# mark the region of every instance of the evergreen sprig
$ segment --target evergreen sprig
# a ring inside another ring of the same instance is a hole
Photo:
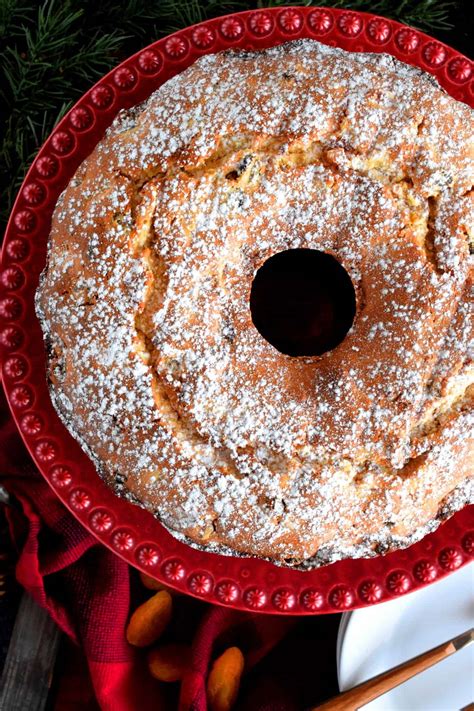
[[[156,39],[178,29],[222,14],[254,8],[290,5],[324,5],[334,7],[344,7],[375,12],[427,30],[449,28],[449,12],[457,0],[302,0],[223,0],[90,0],[0,0],[0,187],[2,198],[0,234],[11,208],[15,195],[36,152],[54,126],[81,94],[103,74],[128,55]]]

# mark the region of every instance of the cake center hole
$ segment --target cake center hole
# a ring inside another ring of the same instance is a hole
[[[261,335],[280,352],[292,356],[305,356],[320,355],[333,349],[342,342],[352,325],[356,309],[355,291],[348,273],[334,257],[324,252],[312,249],[292,249],[275,254],[269,258],[256,273],[251,289],[250,306],[253,323]]]

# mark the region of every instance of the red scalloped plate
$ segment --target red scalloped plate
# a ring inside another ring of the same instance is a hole
[[[204,54],[232,47],[265,48],[296,38],[311,38],[352,51],[388,52],[398,58],[432,73],[453,97],[474,106],[473,64],[465,56],[424,34],[393,21],[365,13],[307,7],[289,7],[245,12],[214,19],[178,32],[155,43],[123,62],[88,91],[61,121],[41,149],[27,175],[15,203],[4,240],[0,271],[0,354],[3,382],[13,416],[29,451],[46,480],[78,520],[102,542],[135,567],[181,591],[212,602],[236,608],[284,614],[316,614],[353,609],[398,596],[425,585],[458,568],[474,557],[474,505],[465,508],[421,541],[407,549],[370,559],[344,560],[322,568],[304,572],[279,567],[260,559],[231,557],[198,551],[173,538],[151,514],[117,497],[102,483],[91,461],[61,423],[50,401],[45,376],[45,354],[41,330],[34,311],[33,298],[45,261],[47,240],[55,202],[81,162],[92,150],[119,110],[140,102],[167,80]]]

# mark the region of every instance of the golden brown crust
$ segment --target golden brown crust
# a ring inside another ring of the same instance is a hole
[[[61,196],[54,214],[48,265],[37,297],[37,307],[50,348],[49,371],[55,407],[113,488],[156,513],[170,529],[198,544],[299,563],[325,551],[325,559],[370,553],[376,545],[398,545],[438,515],[446,498],[459,489],[450,512],[470,498],[465,483],[473,474],[472,365],[470,358],[472,289],[468,240],[473,221],[473,112],[445,95],[419,72],[384,55],[350,54],[307,40],[260,52],[227,53],[206,57],[163,86],[141,106],[120,115]],[[357,293],[357,314],[350,333],[336,349],[319,357],[290,358],[266,343],[252,324],[248,296],[254,273],[271,254],[297,246],[333,253],[349,273]]]

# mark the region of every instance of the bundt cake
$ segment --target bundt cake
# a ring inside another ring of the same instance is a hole
[[[431,77],[384,54],[350,53],[307,39],[260,51],[228,51],[202,57],[134,108],[121,111],[59,198],[53,217],[47,261],[35,301],[47,348],[50,391],[58,414],[116,493],[153,512],[172,533],[193,545],[236,555],[254,555],[292,566],[314,566],[346,557],[370,556],[412,543],[465,504],[473,501],[472,236],[473,231],[474,125],[472,109],[448,96]],[[285,305],[302,286],[304,294],[319,294],[321,306],[303,296],[298,308],[285,317]],[[293,333],[281,333],[284,319],[294,322]]]

